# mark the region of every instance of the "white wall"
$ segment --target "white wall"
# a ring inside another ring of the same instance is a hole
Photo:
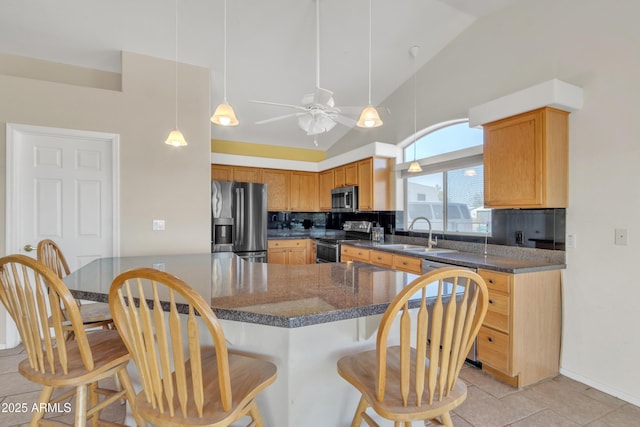
[[[5,169],[5,123],[14,123],[115,133],[120,135],[120,199],[121,256],[161,253],[201,253],[210,251],[210,168],[209,73],[207,69],[181,64],[179,68],[179,126],[190,145],[179,149],[163,144],[169,132],[175,125],[175,63],[131,53],[123,53],[122,91],[0,74],[0,175],[4,183]],[[0,255],[5,255],[5,187],[0,184]],[[166,232],[152,231],[152,219],[165,219]],[[4,307],[0,307],[0,346],[5,342]],[[85,70],[77,70],[83,76],[94,77],[95,73]],[[37,70],[36,75],[48,74],[46,70]],[[56,64],[51,64],[52,69],[60,69]],[[10,57],[4,56],[1,60],[10,61]],[[48,66],[39,60],[38,66]]]
[[[584,108],[570,115],[570,205],[567,211],[567,233],[577,236],[577,247],[567,249],[567,268],[564,275],[564,323],[561,368],[564,374],[636,404],[640,404],[640,288],[636,282],[640,239],[640,192],[638,188],[640,151],[640,27],[636,22],[640,12],[640,2],[633,0],[531,0],[499,14],[479,20],[418,72],[418,129],[443,121],[466,116],[469,108],[547,80],[557,78],[584,88]],[[412,80],[383,103],[390,107],[394,118],[404,118],[404,122],[386,121],[375,136],[378,141],[390,143],[401,141],[411,133],[413,114]],[[333,155],[362,144],[357,132],[352,132],[334,146]],[[628,246],[614,246],[614,228],[628,228]]]

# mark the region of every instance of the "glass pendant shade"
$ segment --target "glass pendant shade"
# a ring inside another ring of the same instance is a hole
[[[170,133],[168,137],[165,142],[165,144],[170,145],[176,147],[184,146],[188,145],[183,135],[178,129],[173,129]]]
[[[225,126],[236,126],[239,122],[232,107],[226,103],[221,103],[216,109],[213,115],[212,114],[211,121],[215,124]]]
[[[414,173],[423,171],[420,165],[417,161],[413,161],[410,165],[408,169],[408,172]]]
[[[364,108],[357,123],[358,127],[372,128],[381,126],[383,123],[379,116],[377,110],[371,105]]]

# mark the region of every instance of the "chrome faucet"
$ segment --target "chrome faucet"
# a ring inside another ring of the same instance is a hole
[[[431,249],[437,243],[432,240],[432,226],[431,222],[428,218],[423,216],[419,216],[419,217],[414,218],[410,225],[408,229],[408,231],[412,231],[414,226],[415,222],[422,219],[427,221],[429,228],[428,232],[427,249]]]

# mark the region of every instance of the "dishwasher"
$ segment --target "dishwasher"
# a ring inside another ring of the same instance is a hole
[[[422,274],[424,274],[437,269],[447,267],[454,267],[461,268],[475,272],[477,272],[477,268],[473,268],[464,266],[457,265],[452,263],[446,263],[424,259],[422,262]],[[477,359],[477,338],[476,338],[466,358],[466,361],[474,366],[481,367],[482,363]]]

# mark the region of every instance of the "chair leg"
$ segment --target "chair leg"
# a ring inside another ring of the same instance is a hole
[[[449,412],[446,412],[441,415],[441,419],[444,426],[449,427],[453,427],[453,425],[451,417]]]
[[[74,426],[77,427],[86,427],[87,396],[87,392],[88,386],[85,384],[76,387],[76,410]]]
[[[39,397],[38,402],[38,409],[42,408],[42,404],[46,404],[50,401],[54,388],[49,386],[44,386]],[[44,417],[46,411],[38,411],[34,413],[31,419],[30,423],[30,427],[36,427],[39,425],[39,421]]]
[[[135,405],[135,394],[133,384],[132,384],[125,365],[118,371],[117,376],[122,387],[125,392],[126,398],[131,406],[133,415],[135,420],[138,427],[147,427],[146,421],[140,417],[136,410]]]
[[[256,400],[254,399],[252,403],[251,402],[249,410],[248,412],[253,422],[251,425],[257,427],[264,427],[264,424],[258,408]]]
[[[96,390],[98,387],[98,383],[94,382],[88,386],[89,402],[89,408],[95,407],[98,403],[99,399]],[[91,418],[91,427],[99,427],[100,410],[95,415],[95,416]]]
[[[360,400],[355,414],[352,422],[351,427],[360,427],[362,423],[363,417],[363,413],[366,409],[368,406],[368,404],[363,394]]]

